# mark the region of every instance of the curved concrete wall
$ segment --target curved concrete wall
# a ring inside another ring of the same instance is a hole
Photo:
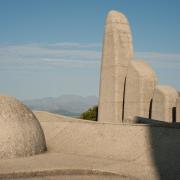
[[[180,98],[177,98],[176,101],[176,122],[180,122]]]
[[[143,61],[131,61],[130,65],[128,69],[128,74],[127,74],[125,91],[124,110],[124,119],[132,119],[137,116],[146,117],[144,118],[149,118],[150,104],[151,100],[153,97],[153,95],[156,84],[157,79],[155,73],[151,67],[146,63]]]
[[[177,167],[180,167],[180,160],[179,156],[180,148],[180,129],[177,127],[166,127],[160,126],[138,125],[131,125],[100,123],[74,119],[51,115],[50,113],[45,113],[43,118],[40,112],[35,114],[40,121],[45,132],[49,152],[65,153],[69,153],[83,155],[100,158],[118,160],[125,163],[137,163],[141,166],[153,167],[161,176],[161,172],[167,176],[167,173],[176,175],[179,171],[177,171]],[[44,119],[50,119],[52,122],[44,121]]]
[[[152,107],[152,119],[155,119],[163,121],[171,122],[176,121],[175,117],[175,113],[174,110],[176,106],[176,99],[178,96],[178,95],[177,91],[173,88],[169,86],[164,86],[160,85],[156,87],[153,98]]]

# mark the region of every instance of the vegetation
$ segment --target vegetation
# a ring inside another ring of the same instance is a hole
[[[95,107],[90,108],[86,111],[81,114],[80,118],[83,119],[88,120],[97,121],[98,111],[98,106],[93,106]]]

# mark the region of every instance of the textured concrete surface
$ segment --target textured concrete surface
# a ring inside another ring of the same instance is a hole
[[[39,119],[46,136],[48,150],[46,153],[25,158],[19,158],[4,160],[0,160],[0,179],[16,179],[86,179],[149,179],[149,180],[153,179],[157,180],[162,179],[180,179],[180,174],[179,170],[180,166],[180,159],[177,158],[180,150],[180,131],[179,126],[159,126],[119,124],[102,123],[80,120],[52,114],[45,112],[35,112],[36,117]]]
[[[98,159],[91,157],[80,156],[75,154],[45,153],[45,154],[29,157],[31,158],[22,158],[10,160],[2,161],[0,163],[0,179],[4,179],[8,177],[10,178],[25,179],[25,178],[30,179],[37,178],[37,179],[41,178],[46,179],[46,178],[63,179],[90,179],[91,176],[93,180],[94,179],[118,179],[121,177],[128,177],[124,175],[125,174],[120,175],[112,170],[107,170],[106,166],[110,166],[115,163],[117,167],[117,161],[108,160],[104,159]]]
[[[150,116],[154,119],[170,122],[176,121],[175,120],[175,115],[176,99],[178,96],[178,95],[177,91],[173,88],[169,86],[157,86],[154,93],[152,105],[152,116]]]
[[[131,61],[130,65],[128,69],[128,75],[127,73],[125,92],[124,112],[124,119],[132,119],[136,116],[139,116],[149,118],[150,104],[155,88],[157,79],[155,73],[150,66],[143,61]]]
[[[176,100],[176,122],[180,122],[180,99],[179,96]]]
[[[101,71],[100,89],[99,112],[98,120],[101,122],[122,122],[123,95],[124,93],[124,84],[127,71],[130,60],[132,58],[133,54],[132,40],[130,28],[126,17],[122,13],[114,11],[110,11],[107,17],[106,22],[104,40],[102,60]]]
[[[5,158],[21,157],[28,156],[40,153],[46,150],[46,146],[44,134],[39,122],[38,121],[32,112],[27,107],[17,100],[15,98],[6,96],[0,96],[0,159]]]
[[[174,131],[174,135],[172,132],[172,137],[177,136],[180,132],[180,130],[175,128],[160,127],[144,125],[117,124],[101,123],[94,122],[81,120],[75,120],[62,119],[61,118],[61,116],[56,116],[55,119],[53,114],[42,112],[36,112],[36,115],[40,121],[44,130],[47,142],[49,151],[67,153],[67,152],[82,155],[86,155],[96,157],[108,158],[116,160],[123,160],[131,161],[135,160],[144,164],[152,160],[151,151],[150,145],[151,145],[150,133],[149,129],[150,127],[155,131],[159,132],[165,138],[167,138],[167,142],[170,141],[178,142],[179,146],[180,141],[179,139],[173,138],[168,140],[168,136],[171,136],[171,132]],[[54,122],[45,121],[42,119],[50,119]],[[43,113],[44,117],[40,115]],[[143,153],[146,152],[146,155]],[[60,121],[58,119],[62,120]]]

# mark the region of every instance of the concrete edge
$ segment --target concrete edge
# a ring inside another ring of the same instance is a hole
[[[39,113],[45,113],[51,116],[54,116],[58,118],[64,118],[59,121],[63,121],[66,122],[66,121],[74,123],[89,123],[94,124],[109,125],[113,125],[117,126],[115,125],[132,126],[137,126],[152,127],[156,127],[169,128],[180,129],[180,123],[170,123],[161,121],[160,123],[148,123],[144,122],[147,120],[140,122],[142,123],[110,123],[94,121],[89,120],[85,120],[69,117],[57,114],[52,113],[45,111],[33,111],[35,114],[36,116],[36,112]],[[45,121],[41,120],[40,122],[44,123],[48,123],[51,121]],[[51,123],[60,123],[58,122],[52,121]],[[145,117],[144,119],[146,119]]]
[[[121,175],[117,173],[105,171],[103,171],[95,169],[45,169],[47,170],[43,170],[27,171],[23,171],[7,173],[0,173],[0,179],[18,178],[22,178],[37,177],[53,176],[62,175],[74,175],[72,176],[79,175],[88,175],[105,176],[113,176],[128,177],[125,175]]]

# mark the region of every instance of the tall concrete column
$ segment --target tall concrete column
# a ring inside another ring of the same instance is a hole
[[[110,11],[107,17],[106,22],[104,40],[102,59],[101,71],[100,90],[99,108],[98,117],[98,121],[103,122],[119,123],[122,122],[123,103],[125,78],[126,78],[129,63],[133,55],[133,50],[131,32],[127,18],[123,14],[119,12],[114,11]]]

